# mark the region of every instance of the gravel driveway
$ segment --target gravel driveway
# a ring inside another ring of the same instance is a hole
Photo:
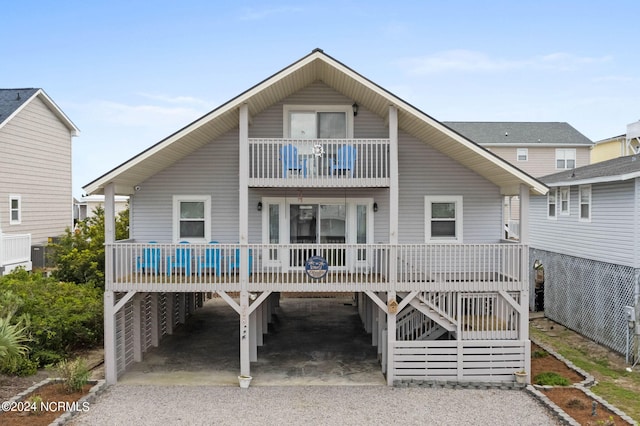
[[[490,390],[414,388],[397,388],[382,386],[253,386],[248,389],[228,386],[138,386],[121,384],[110,387],[92,402],[88,411],[74,418],[70,425],[136,425],[263,425],[299,424],[318,425],[374,425],[379,424],[426,425],[557,425],[558,423],[543,406],[522,390]]]

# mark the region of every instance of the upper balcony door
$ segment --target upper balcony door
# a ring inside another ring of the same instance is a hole
[[[312,256],[322,256],[328,261],[331,270],[350,270],[368,268],[370,259],[366,244],[373,240],[373,218],[372,209],[373,199],[307,199],[300,203],[297,199],[290,200],[273,198],[264,200],[263,232],[264,240],[272,244],[281,244],[300,245],[300,248],[282,249],[271,249],[262,255],[270,265],[279,266],[286,270],[303,268],[307,259]],[[338,247],[312,247],[320,244],[342,245],[347,244],[364,244],[362,249],[342,249]]]
[[[353,137],[353,115],[351,106],[347,105],[325,105],[321,106],[307,105],[285,105],[284,110],[284,126],[283,133],[286,138],[295,139],[344,139]]]

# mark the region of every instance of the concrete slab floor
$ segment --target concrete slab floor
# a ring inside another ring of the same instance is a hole
[[[279,307],[275,311],[268,333],[264,335],[264,345],[258,348],[258,361],[251,363],[252,386],[331,385],[386,385],[377,356],[377,349],[371,345],[371,335],[365,332],[356,307],[352,305],[351,293],[337,298],[302,298],[282,296]],[[119,380],[120,384],[208,385],[237,386],[240,367],[239,352],[239,315],[219,297],[208,301],[170,336],[166,336],[157,348],[151,348],[144,356],[143,362],[135,363]]]

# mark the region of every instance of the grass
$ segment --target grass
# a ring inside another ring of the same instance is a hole
[[[572,332],[567,330],[555,333],[557,335],[552,337],[533,327],[529,327],[531,337],[550,346],[557,352],[580,368],[594,376],[599,384],[592,387],[592,391],[623,411],[636,421],[640,423],[640,375],[637,371],[630,373],[623,368],[612,366],[608,360],[599,355],[590,353],[585,348],[574,347],[568,342],[572,341],[567,338]]]

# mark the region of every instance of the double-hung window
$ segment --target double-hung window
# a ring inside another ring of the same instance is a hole
[[[211,200],[210,196],[186,195],[175,195],[173,198],[173,235],[175,241],[204,242],[208,241],[211,233]]]
[[[568,187],[561,187],[559,191],[560,197],[560,215],[570,215],[570,188]]]
[[[321,106],[297,105],[286,105],[284,108],[284,133],[288,138],[297,139],[340,139],[352,137],[352,116],[353,114],[351,105]]]
[[[520,162],[524,162],[528,161],[528,148],[518,148],[517,151],[517,161]]]
[[[425,196],[425,238],[426,242],[459,243],[463,242],[463,201],[462,196]]]
[[[591,220],[591,185],[585,185],[579,187],[579,221],[586,222],[590,222]]]
[[[21,223],[21,217],[22,219],[21,210],[21,195],[10,195],[9,197],[10,225],[16,225]]]
[[[562,149],[558,148],[560,149],[556,149],[556,169],[572,169],[576,167],[576,149]]]
[[[557,202],[558,188],[550,188],[550,189],[547,195],[547,215],[548,219],[557,219]]]

